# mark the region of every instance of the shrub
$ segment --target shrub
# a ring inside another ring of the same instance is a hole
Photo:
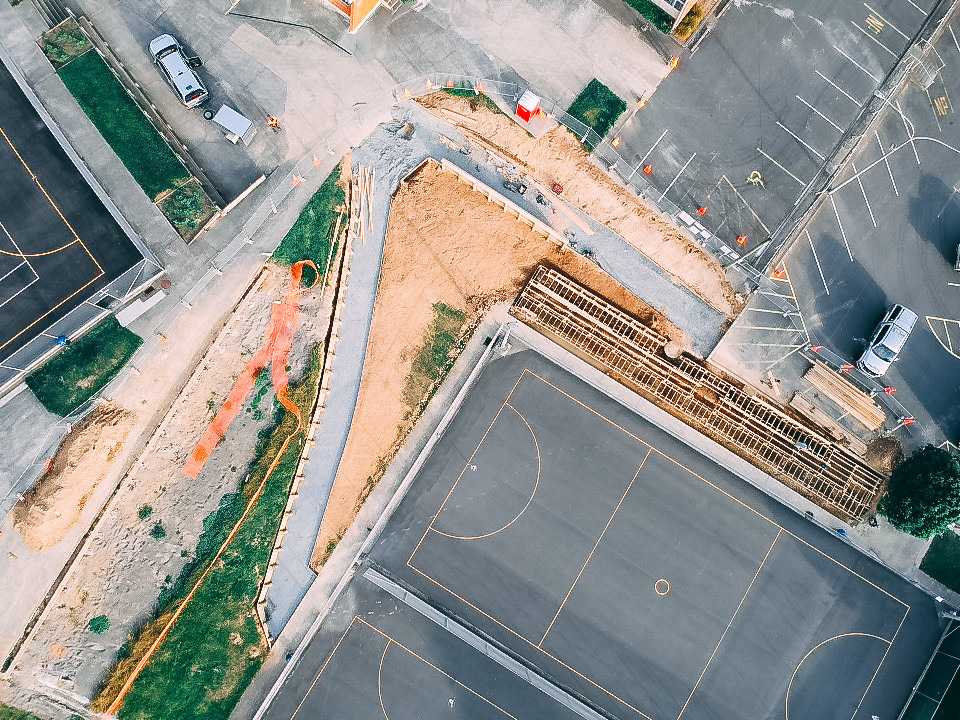
[[[932,445],[927,445],[896,466],[892,474],[887,492],[881,499],[877,509],[898,529],[920,538],[927,538],[947,531],[950,525],[960,520],[960,456]]]
[[[675,37],[682,42],[686,42],[699,27],[704,18],[704,13],[700,4],[694,4],[678,24],[674,32]]]
[[[596,79],[592,79],[574,101],[568,110],[569,114],[595,130],[600,137],[604,137],[620,115],[626,110],[626,103],[606,86]]]
[[[145,504],[139,507],[137,511],[138,518],[142,520],[146,519],[150,517],[153,511],[152,506]]]
[[[150,532],[150,536],[157,540],[163,540],[166,536],[166,531],[161,521],[158,520],[151,528]]]
[[[100,635],[108,631],[111,625],[109,618],[105,615],[100,615],[90,618],[87,628],[95,634]]]

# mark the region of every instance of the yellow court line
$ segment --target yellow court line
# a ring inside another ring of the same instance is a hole
[[[887,644],[887,651],[892,644],[891,641],[879,636],[867,633],[857,632],[851,632],[836,635],[820,642],[807,652],[797,665],[792,674],[785,695],[785,720],[789,720],[789,709],[790,697],[795,679],[801,667],[808,658],[824,646],[833,641],[849,637],[865,637],[879,640]],[[863,697],[865,697],[869,689],[869,683]],[[853,715],[856,716],[856,710]],[[857,708],[859,711],[860,704]]]
[[[451,539],[466,541],[474,541],[488,538],[505,530],[515,523],[527,510],[533,502],[540,484],[542,463],[539,444],[536,434],[524,416],[509,402],[504,405],[514,411],[526,426],[532,437],[537,458],[537,469],[536,476],[531,493],[525,505],[515,517],[498,529],[485,533],[471,536],[451,534],[440,530],[432,525],[431,530],[435,533]],[[438,511],[434,523],[439,519],[440,513]]]
[[[478,692],[458,680],[428,660],[395,639],[385,632],[359,617],[357,620],[387,640],[380,662],[377,681],[381,709],[386,720],[390,720],[389,716],[386,711],[382,693],[382,670],[387,653],[391,645],[396,645],[418,660],[456,684],[468,692],[494,708],[505,716],[514,720],[518,720],[515,716]]]
[[[291,713],[290,720],[296,717],[308,697],[313,690],[320,677],[327,667],[340,647],[349,632],[354,626],[359,618],[355,616],[335,645],[333,649],[322,664],[320,669],[313,680],[292,714]]]
[[[754,585],[771,553],[782,535],[783,530],[781,529],[771,544],[757,569],[753,578],[747,587],[739,603],[730,620],[721,635],[717,644],[706,663],[687,699],[682,707],[677,719],[680,720],[684,714],[688,706],[705,675],[709,667],[712,663],[727,633],[730,629],[743,606],[750,591]]]
[[[643,468],[646,461],[652,452],[650,448],[638,467],[636,472],[629,482],[599,536],[584,560],[576,576],[538,644],[538,648],[542,648],[542,646],[575,588],[587,566],[593,557],[602,540]]]
[[[57,248],[48,251],[37,253],[29,253],[11,252],[0,249],[0,255],[23,258],[24,259],[49,256],[60,252],[76,244],[79,240],[75,239]]]

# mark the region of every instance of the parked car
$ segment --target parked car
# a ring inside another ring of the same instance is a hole
[[[208,92],[191,65],[199,64],[199,60],[189,61],[179,43],[172,35],[164,34],[153,39],[149,45],[149,51],[163,76],[185,106],[189,108],[198,106],[208,98]]]
[[[856,364],[861,371],[874,378],[882,376],[897,359],[916,323],[918,318],[917,314],[900,304],[895,304],[887,312],[882,319],[863,353]]]

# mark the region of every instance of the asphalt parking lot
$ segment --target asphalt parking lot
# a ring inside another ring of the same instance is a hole
[[[748,236],[747,249],[753,248],[776,228],[892,67],[936,3],[932,0],[871,0],[867,2],[834,3],[827,0],[790,0],[776,3],[733,2],[699,49],[664,80],[647,104],[620,132],[620,153],[638,168],[649,163],[653,169],[654,198],[664,196],[692,215],[700,206],[708,208],[702,223],[731,246],[739,234]],[[753,172],[759,173],[760,182],[747,181]]]
[[[920,320],[899,359],[879,382],[894,389],[896,398],[917,422],[906,430],[914,442],[960,441],[960,274],[953,269],[960,237],[960,200],[957,196],[960,132],[951,98],[960,97],[960,51],[955,18],[936,44],[934,58],[944,66],[929,90],[912,83],[893,103],[880,124],[863,139],[851,163],[833,184],[829,197],[797,239],[785,259],[781,292],[797,304],[807,336],[776,314],[769,295],[756,295],[723,343],[738,347],[740,362],[756,367],[775,367],[778,374],[789,372],[790,362],[779,364],[804,344],[824,345],[852,364],[859,356],[879,320],[892,303],[902,303],[919,314]],[[865,380],[855,370],[853,380]]]
[[[446,613],[462,619],[616,718],[782,718],[786,707],[791,717],[856,718],[887,717],[903,704],[942,631],[932,600],[916,589],[534,353],[527,350],[489,365],[423,468],[369,557]]]

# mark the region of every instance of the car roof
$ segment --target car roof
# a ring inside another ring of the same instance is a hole
[[[152,55],[155,55],[164,50],[172,46],[177,46],[177,41],[171,34],[162,34],[153,39],[149,44],[149,49]]]
[[[186,63],[182,53],[181,52],[171,53],[159,59],[159,63],[166,69],[180,92],[184,95],[201,87],[198,79],[196,75],[189,67]]]
[[[899,327],[908,332],[912,329],[918,319],[918,315],[908,308],[899,304],[894,304],[887,313],[887,318]]]
[[[889,323],[883,329],[877,339],[879,343],[896,352],[902,349],[908,337],[909,333],[902,328],[895,324]]]

